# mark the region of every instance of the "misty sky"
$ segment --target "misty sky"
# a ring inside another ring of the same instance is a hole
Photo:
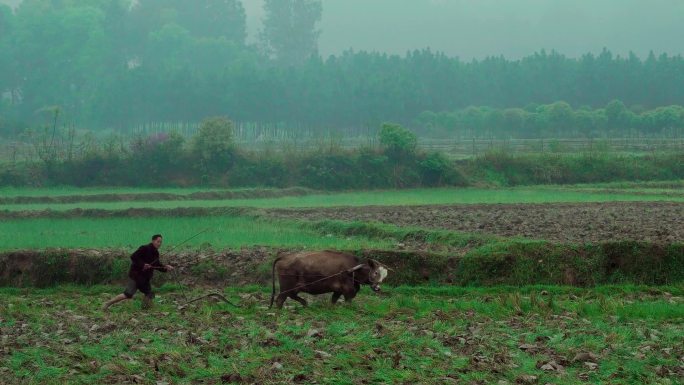
[[[323,0],[323,18],[321,26],[320,52],[325,56],[338,53],[350,48],[404,54],[407,50],[426,47],[465,59],[480,58],[490,55],[503,55],[509,59],[528,55],[543,48],[554,49],[569,56],[577,56],[587,52],[599,52],[604,46],[616,53],[624,54],[632,50],[643,58],[651,50],[684,55],[684,0]],[[263,15],[262,0],[242,0],[247,12],[250,40],[254,40]],[[0,0],[5,3],[16,3],[18,0]]]

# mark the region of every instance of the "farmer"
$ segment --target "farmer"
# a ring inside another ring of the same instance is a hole
[[[142,305],[144,309],[151,307],[154,294],[152,291],[150,282],[155,269],[164,272],[173,270],[172,265],[161,265],[160,260],[159,249],[162,243],[162,237],[159,233],[152,237],[151,243],[139,247],[131,256],[132,263],[129,272],[129,280],[124,292],[115,297],[103,305],[102,310],[105,311],[112,305],[127,299],[131,299],[138,290],[144,294]]]

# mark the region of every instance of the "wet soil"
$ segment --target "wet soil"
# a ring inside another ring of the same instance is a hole
[[[521,237],[567,243],[594,243],[630,240],[658,243],[680,243],[684,241],[684,203],[672,202],[613,202],[603,203],[513,204],[442,205],[414,206],[379,206],[300,209],[275,209],[266,211],[268,216],[279,218],[315,220],[374,221],[401,226],[412,226],[433,229],[443,229],[471,233],[481,233],[507,237]]]

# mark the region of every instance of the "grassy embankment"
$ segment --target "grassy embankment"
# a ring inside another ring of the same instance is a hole
[[[171,239],[169,247],[195,233],[201,224],[219,230],[205,233],[192,240],[189,247],[210,246],[215,249],[263,246],[274,248],[340,249],[358,253],[370,250],[378,250],[365,255],[380,259],[394,267],[397,272],[391,281],[401,284],[452,283],[463,285],[486,285],[565,284],[588,286],[612,283],[632,283],[658,285],[684,282],[684,244],[656,245],[645,242],[610,242],[594,245],[561,244],[544,241],[498,237],[416,228],[403,228],[387,224],[329,221],[305,222],[244,218],[211,217],[207,218],[153,218],[136,221],[132,219],[80,219],[75,221],[39,219],[16,222],[29,227],[8,226],[3,241],[18,248],[35,248],[36,244],[65,247],[132,247],[130,239],[143,239],[141,235],[153,232],[154,226],[168,225],[167,241]],[[122,252],[118,260],[101,259],[83,260],[79,272],[41,275],[50,266],[73,270],[74,266],[67,259],[61,262],[65,252],[47,252],[43,257],[34,260],[32,269],[43,285],[73,282],[72,278],[78,276],[80,281],[93,282],[90,276],[102,278],[105,282],[119,279],[107,266],[117,266],[127,261],[127,252]],[[271,265],[266,261],[252,263],[253,270],[246,273],[256,282],[264,280],[263,272]],[[222,271],[227,274],[235,271],[228,261],[207,261],[203,269]],[[399,253],[395,251],[399,242],[417,245],[429,253],[407,250]],[[41,233],[31,233],[31,226],[41,224],[54,227]],[[81,238],[73,235],[84,224],[91,233],[82,230]],[[25,283],[30,281],[31,271],[21,274]],[[53,282],[44,282],[47,276],[54,277]],[[92,269],[89,274],[83,270]]]

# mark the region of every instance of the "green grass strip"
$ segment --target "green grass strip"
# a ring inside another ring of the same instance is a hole
[[[166,247],[170,248],[203,229],[210,230],[187,243],[184,247],[211,247],[217,249],[227,248],[236,249],[258,245],[263,246],[353,249],[372,248],[387,248],[391,246],[391,241],[376,239],[371,240],[364,236],[326,236],[314,230],[303,231],[300,227],[286,221],[270,221],[249,217],[200,217],[99,218],[53,219],[43,218],[0,221],[0,250],[60,248],[132,248],[148,242],[152,234],[161,233],[164,237]]]
[[[452,204],[503,204],[526,203],[555,203],[562,202],[569,203],[631,201],[667,201],[684,202],[684,196],[674,196],[651,194],[640,194],[574,191],[559,189],[540,188],[487,189],[469,188],[447,188],[371,191],[328,194],[319,194],[273,198],[181,201],[143,201],[60,203],[14,204],[0,205],[0,210],[20,211],[31,210],[49,210],[91,209],[95,208],[113,210],[120,210],[130,208],[151,208],[168,209],[182,207],[241,207],[274,208],[354,206],[423,205]]]

